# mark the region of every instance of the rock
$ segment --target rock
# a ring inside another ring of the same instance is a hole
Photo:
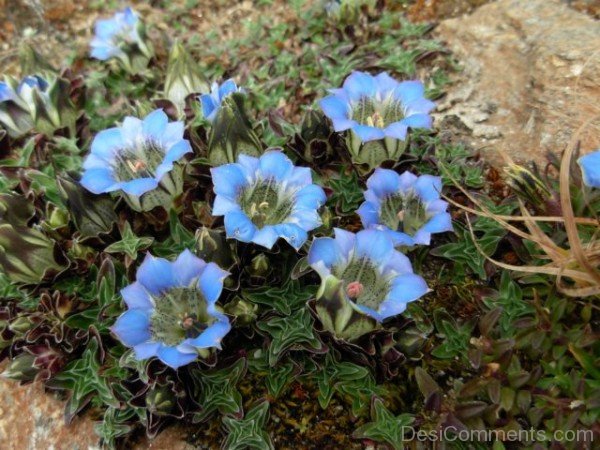
[[[499,161],[498,150],[505,151],[516,160],[543,162],[547,151],[562,152],[577,129],[588,120],[600,114],[600,24],[590,17],[571,9],[557,0],[501,0],[483,6],[470,15],[442,21],[436,29],[437,37],[444,41],[463,66],[448,94],[437,110],[438,121],[443,129],[445,120],[458,118],[471,134],[467,139],[489,159]],[[600,120],[596,120],[582,133],[582,152],[588,152],[600,146]]]
[[[64,421],[64,403],[52,395],[45,393],[41,383],[37,383],[21,386],[14,382],[0,377],[0,447],[4,450],[36,450],[41,449],[68,450],[99,450],[98,438],[94,431],[94,422],[85,416],[77,417],[67,426]]]

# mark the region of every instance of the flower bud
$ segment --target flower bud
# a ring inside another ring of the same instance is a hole
[[[204,79],[200,73],[198,66],[193,60],[191,56],[178,41],[173,46],[169,55],[169,59],[167,73],[164,90],[165,97],[173,103],[177,108],[180,115],[182,114],[185,106],[185,100],[190,94],[205,91],[209,89],[208,83]]]

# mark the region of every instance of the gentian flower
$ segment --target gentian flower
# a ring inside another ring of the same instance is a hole
[[[319,102],[323,111],[332,121],[336,132],[349,130],[347,137],[348,146],[356,163],[368,163],[372,168],[389,159],[396,159],[402,154],[409,128],[431,128],[432,122],[429,112],[435,107],[434,103],[424,97],[424,85],[419,81],[396,81],[385,72],[375,76],[362,72],[353,72],[344,82],[342,88],[330,90],[331,94]]]
[[[83,165],[85,170],[80,183],[90,191],[96,194],[111,192],[120,190],[127,194],[125,198],[135,210],[148,210],[158,205],[166,206],[165,202],[182,192],[182,176],[180,168],[175,165],[177,161],[192,150],[189,142],[183,138],[184,130],[184,122],[169,122],[167,115],[159,108],[151,113],[142,120],[134,117],[126,117],[121,127],[110,128],[97,134],[91,145],[91,151]]]
[[[13,137],[18,137],[28,132],[35,127],[36,131],[50,135],[57,129],[67,127],[73,127],[78,116],[70,97],[70,86],[67,80],[54,76],[49,80],[38,75],[26,76],[20,81],[9,76],[5,76],[5,81],[0,83],[0,122]]]
[[[197,98],[201,103],[203,114],[206,119],[212,122],[215,117],[224,98],[234,92],[243,92],[241,88],[238,88],[233,79],[227,79],[221,86],[217,82],[213,82],[210,94],[203,94]]]
[[[298,250],[308,238],[307,232],[317,228],[321,223],[317,210],[325,202],[326,197],[322,188],[312,183],[312,176],[309,168],[294,166],[287,156],[279,151],[268,151],[259,158],[240,155],[237,163],[227,164],[211,169],[216,196],[213,207],[213,215],[219,216],[223,215],[227,236],[243,242],[252,242],[271,249],[279,237],[283,238]]]
[[[394,244],[388,233],[376,229],[362,230],[355,234],[341,229],[335,228],[335,238],[318,238],[314,240],[308,254],[308,263],[320,276],[324,283],[332,276],[342,281],[347,300],[355,310],[374,319],[379,322],[403,312],[409,302],[416,300],[428,292],[427,284],[422,277],[413,273],[412,265],[406,256],[394,248]]]
[[[450,214],[446,212],[448,203],[440,199],[442,184],[441,178],[430,175],[422,175],[418,177],[410,172],[404,172],[401,176],[392,170],[378,168],[367,181],[368,190],[364,194],[366,200],[357,211],[365,228],[379,228],[389,233],[393,240],[395,245],[406,245],[411,246],[416,244],[429,245],[432,233],[438,233],[452,230],[452,222]]]
[[[120,59],[128,69],[134,70],[132,59],[137,51],[145,56],[144,66],[152,56],[152,51],[149,46],[145,41],[145,32],[143,24],[134,10],[128,7],[122,11],[118,12],[110,19],[101,19],[95,22],[95,35],[90,44],[91,49],[90,56],[93,58],[105,61],[115,57]],[[137,69],[143,68],[140,64]]]
[[[231,327],[228,319],[216,304],[223,287],[223,280],[229,274],[214,263],[207,263],[193,254],[187,249],[172,262],[148,255],[137,271],[137,280],[120,291],[128,308],[117,320],[111,330],[125,346],[132,347],[138,361],[156,356],[165,364],[175,369],[190,363],[198,358],[207,356],[211,348],[221,349],[220,343]]]
[[[583,156],[578,159],[578,163],[582,169],[583,180],[585,184],[591,187],[600,188],[600,149],[590,153]]]

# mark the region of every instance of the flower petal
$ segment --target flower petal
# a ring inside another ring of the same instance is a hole
[[[151,191],[157,188],[159,183],[156,179],[152,178],[139,178],[135,179],[121,183],[121,189],[128,194],[135,196],[140,196],[147,192]]]
[[[452,220],[450,213],[439,213],[431,218],[422,228],[425,231],[432,233],[439,233],[449,231],[453,231]]]
[[[424,114],[415,114],[406,117],[400,122],[411,128],[421,128],[430,129],[432,126],[432,119],[430,115]]]
[[[419,196],[424,202],[428,202],[436,200],[440,198],[440,194],[442,189],[442,181],[441,177],[434,176],[430,175],[420,175],[414,184],[414,188]]]
[[[196,256],[189,250],[185,249],[172,264],[172,269],[177,286],[188,287],[193,280],[200,277],[201,274],[206,266],[206,262]]]
[[[134,346],[135,356],[137,360],[144,360],[156,356],[158,351],[161,346],[161,344],[157,342],[144,342]]]
[[[96,135],[91,144],[90,153],[108,162],[112,161],[117,152],[124,147],[124,142],[122,138],[121,129],[117,127],[112,128],[101,131]],[[88,168],[85,164],[84,162],[84,168]]]
[[[206,265],[199,278],[198,285],[207,302],[213,305],[218,299],[221,294],[224,280],[230,273],[222,269],[214,262],[211,262]]]
[[[320,100],[319,104],[325,115],[331,119],[350,119],[350,112],[349,105],[341,99],[334,95],[330,95]]]
[[[356,71],[347,77],[343,84],[343,89],[347,92],[350,99],[357,100],[363,97],[373,97],[376,92],[376,83],[374,77],[367,73]]]
[[[221,350],[221,342],[224,336],[227,335],[231,328],[229,321],[225,315],[219,314],[219,320],[202,332],[198,337],[184,341],[183,346],[189,346],[193,348],[210,348],[214,347]]]
[[[122,289],[120,292],[128,308],[130,309],[152,310],[154,307],[154,301],[144,287],[137,281]]]
[[[362,224],[364,228],[368,228],[379,223],[379,207],[372,202],[364,201],[358,209],[357,212],[361,219]]]
[[[217,196],[221,195],[233,200],[237,198],[241,190],[248,185],[248,181],[244,172],[240,164],[225,164],[211,169],[211,173],[214,187],[213,189]]]
[[[321,207],[326,201],[326,195],[323,189],[319,185],[311,184],[304,187],[296,193],[295,198],[295,207],[303,209],[317,209]]]
[[[254,243],[262,246],[268,249],[272,249],[273,246],[278,239],[279,235],[276,227],[272,225],[267,225],[257,231],[254,236],[252,240]]]
[[[236,239],[243,242],[251,242],[256,231],[256,227],[246,215],[246,214],[241,211],[232,211],[225,214],[224,223],[227,235],[227,237]]]
[[[356,234],[356,249],[357,255],[361,257],[364,256],[376,263],[386,263],[394,250],[393,242],[386,232],[374,229],[369,229],[367,230],[362,230]]]
[[[110,169],[92,168],[94,169],[89,169],[84,172],[80,181],[81,185],[94,194],[99,194],[114,191],[120,187],[114,178],[114,175]]]
[[[350,254],[354,249],[356,244],[356,239],[357,235],[351,232],[338,228],[334,228],[335,240],[339,248],[340,255],[347,260]]]
[[[160,142],[165,131],[167,125],[169,121],[168,117],[162,109],[157,109],[152,112],[145,117],[142,122],[142,132],[144,136],[149,136],[153,138],[156,142]]]
[[[325,237],[327,238],[318,238],[313,240],[307,256],[309,265],[316,271],[317,271],[322,278],[330,274],[331,268],[337,264],[341,259],[340,248],[335,239]]]
[[[121,341],[125,345],[131,347],[137,345],[150,339],[151,335],[150,330],[150,326],[149,313],[139,309],[133,309],[125,312],[118,318],[111,330]]]
[[[367,142],[375,140],[383,139],[385,137],[385,133],[382,129],[366,125],[357,125],[352,128],[352,130],[363,142]]]
[[[436,106],[435,103],[425,98],[420,98],[414,100],[409,103],[404,105],[405,115],[408,116],[419,115],[417,114],[423,115],[427,114],[433,110]],[[415,124],[411,126],[416,127]]]
[[[170,287],[176,286],[176,280],[173,271],[171,262],[163,258],[157,258],[148,253],[142,264],[140,266],[137,272],[137,281],[153,295],[159,295]]]
[[[425,91],[423,83],[421,81],[414,80],[410,81],[406,81],[400,82],[398,86],[394,89],[394,97],[401,101],[403,105],[407,105],[413,101],[417,100],[424,97],[424,93]]]
[[[378,198],[382,199],[390,195],[398,192],[400,184],[400,176],[395,171],[388,169],[377,168],[367,181],[367,185],[368,189],[373,191]]]
[[[199,96],[201,104],[203,116],[208,120],[212,120],[213,114],[216,110],[218,105],[210,94],[203,94]]]
[[[197,353],[185,353],[181,352],[178,348],[172,347],[162,346],[157,352],[157,356],[163,363],[172,368],[175,369],[188,364],[196,360],[198,356]]]
[[[259,170],[264,180],[265,179],[273,178],[278,181],[282,181],[291,175],[294,166],[288,157],[280,151],[268,151],[261,156],[259,160]]]
[[[308,235],[306,230],[295,224],[291,223],[283,223],[285,224],[276,225],[276,228],[279,235],[281,237],[289,243],[293,247],[298,251],[306,241],[308,239]]]
[[[216,195],[212,209],[212,216],[222,216],[227,214],[233,211],[241,211],[239,204],[235,201],[228,198],[222,195]]]
[[[581,157],[577,161],[582,171],[583,178],[583,182],[588,186],[593,187],[600,188],[600,150],[598,150]]]
[[[405,140],[408,132],[408,125],[404,123],[404,120],[399,122],[395,122],[387,126],[384,130],[385,136],[389,137],[403,141]]]

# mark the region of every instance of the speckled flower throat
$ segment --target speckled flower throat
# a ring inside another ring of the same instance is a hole
[[[184,287],[178,287],[170,289],[155,300],[155,308],[150,319],[151,327],[151,334],[154,341],[162,342],[168,345],[176,345],[188,338],[196,338],[216,320],[207,313],[207,303],[200,291],[194,288]]]
[[[413,194],[404,195],[400,194],[393,194],[385,198],[381,203],[381,207],[380,216],[383,224],[393,230],[403,232],[413,236],[427,221],[427,213],[423,204],[417,196]]]
[[[393,123],[400,121],[404,118],[404,109],[401,102],[388,95],[385,99],[379,100],[367,97],[363,97],[352,105],[351,119],[356,120],[358,123],[374,127],[383,128]]]
[[[154,177],[157,167],[162,163],[165,156],[165,151],[161,145],[150,139],[149,139],[137,145],[126,148],[121,151],[115,161],[114,169],[117,181],[128,181],[144,177]]]
[[[389,291],[389,283],[379,272],[372,262],[367,258],[361,258],[353,257],[346,266],[337,266],[332,268],[332,274],[343,281],[344,289],[349,296],[357,303],[376,310],[386,297]]]
[[[265,180],[258,180],[252,185],[242,190],[239,199],[240,206],[244,212],[259,229],[266,225],[274,225],[284,223],[291,213],[293,208],[293,197],[283,192],[280,185],[274,179],[270,178]]]

